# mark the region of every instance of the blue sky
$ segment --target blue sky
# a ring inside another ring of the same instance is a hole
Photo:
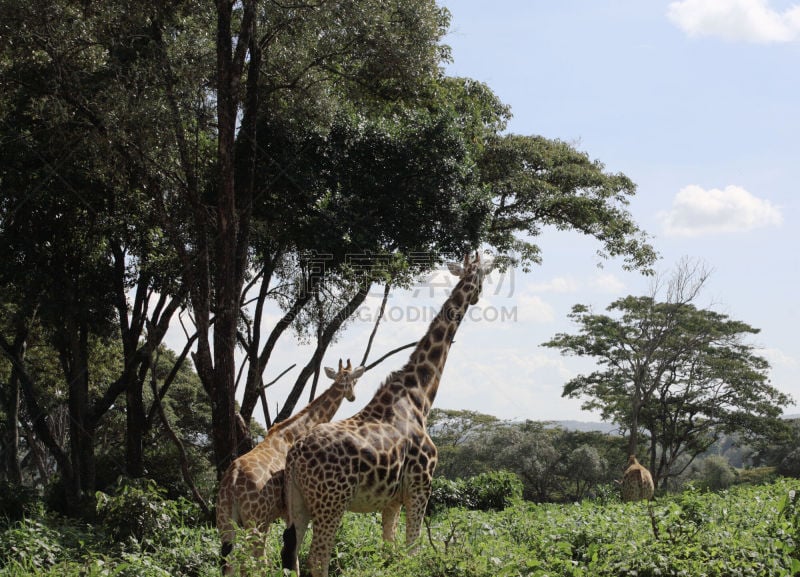
[[[667,273],[684,257],[703,261],[713,272],[697,302],[762,330],[751,341],[770,362],[772,384],[800,401],[799,290],[800,207],[796,190],[800,181],[800,7],[775,0],[687,0],[679,2],[628,0],[494,0],[447,0],[453,23],[446,41],[452,48],[453,60],[446,72],[483,81],[513,110],[508,132],[562,139],[604,163],[609,171],[626,173],[639,187],[629,209],[663,257],[656,268]],[[545,262],[526,275],[518,271],[493,276],[471,318],[465,319],[453,344],[435,407],[481,411],[506,419],[597,419],[597,415],[582,411],[578,400],[560,398],[564,383],[580,372],[593,370],[592,361],[564,357],[539,345],[559,332],[575,332],[566,315],[574,303],[584,303],[600,312],[617,297],[646,294],[652,280],[621,269],[620,262],[597,260],[598,243],[567,232],[547,232],[539,239]],[[371,358],[423,336],[431,314],[440,307],[452,285],[444,270],[408,291],[393,291],[389,306],[391,317],[379,330]],[[380,298],[379,288],[366,307],[326,355],[325,365],[334,365],[338,357],[361,359]],[[357,385],[357,402],[342,407],[338,417],[348,416],[365,404],[386,375],[406,362],[404,351],[367,373]],[[268,381],[292,363],[305,364],[311,349],[283,339],[264,378]],[[271,399],[282,399],[294,372],[274,387]],[[800,412],[794,405],[786,413]]]
[[[542,135],[571,142],[613,171],[625,172],[639,188],[630,208],[637,222],[652,235],[654,245],[663,257],[657,268],[669,272],[682,257],[702,260],[713,272],[698,302],[762,329],[751,341],[772,364],[772,384],[800,400],[798,320],[799,243],[797,185],[800,180],[800,76],[795,72],[800,58],[800,4],[761,0],[688,0],[677,2],[626,0],[563,1],[497,0],[449,0],[452,22],[447,41],[454,53],[447,73],[485,81],[513,111],[509,132]],[[516,306],[539,307],[539,319],[520,321],[498,356],[508,356],[506,367],[482,354],[486,377],[508,393],[504,400],[487,391],[486,412],[506,418],[590,418],[575,401],[561,399],[559,378],[593,368],[537,346],[557,332],[574,330],[565,317],[572,304],[580,302],[601,310],[617,297],[648,292],[650,280],[624,271],[613,260],[596,269],[595,244],[566,233],[552,233],[542,238],[544,264],[529,275],[517,274]],[[438,406],[481,409],[479,394],[469,397],[449,390],[447,372]],[[527,375],[527,385],[513,373],[515,368]],[[448,364],[458,363],[456,345]],[[461,327],[477,334],[483,327]]]
[[[446,72],[486,82],[513,111],[509,132],[542,135],[567,141],[604,163],[609,171],[625,172],[639,187],[629,209],[663,256],[657,268],[668,273],[684,257],[700,260],[713,271],[697,302],[762,330],[751,341],[770,362],[772,384],[800,401],[800,340],[797,333],[800,319],[800,233],[798,187],[800,176],[800,9],[787,2],[752,0],[688,0],[681,2],[626,0],[538,0],[448,0],[453,22],[446,40],[454,58]],[[575,331],[566,316],[574,303],[587,304],[600,311],[619,296],[648,293],[651,279],[623,271],[619,262],[597,260],[598,244],[571,233],[549,232],[540,238],[544,262],[527,275],[516,271],[501,279],[495,275],[479,305],[481,313],[462,324],[448,360],[436,407],[476,410],[509,419],[596,419],[596,415],[581,410],[580,401],[560,398],[563,384],[575,374],[593,369],[593,362],[566,357],[539,345],[557,333]],[[372,357],[424,334],[425,319],[414,322],[412,311],[439,307],[448,293],[445,285],[433,292],[422,284],[409,294],[395,293],[390,304],[397,320],[383,324]],[[369,327],[365,314],[329,352],[328,358],[361,357]],[[358,400],[341,413],[351,413],[365,402],[383,377],[407,359],[403,352],[364,376]],[[434,283],[447,285],[443,271]]]

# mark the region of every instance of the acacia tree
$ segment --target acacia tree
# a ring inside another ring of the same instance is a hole
[[[276,326],[258,357],[253,350],[249,376],[240,413],[249,421],[261,385],[260,379],[279,332],[292,325],[299,334],[308,335],[307,327],[320,323],[314,358],[302,369],[277,419],[289,417],[310,374],[316,372],[324,352],[336,330],[342,327],[376,281],[396,286],[433,267],[437,254],[462,253],[480,237],[481,219],[470,216],[488,211],[468,172],[473,153],[468,145],[470,133],[463,129],[463,119],[443,97],[432,97],[427,109],[394,103],[391,116],[342,110],[328,127],[288,128],[275,119],[270,120],[264,141],[262,174],[271,176],[265,198],[282,191],[279,201],[257,216],[270,224],[258,238],[258,262],[272,263],[274,270],[262,278],[252,328],[248,333],[248,351],[255,349],[259,336],[260,311],[267,297],[277,297],[287,316]],[[279,293],[267,293],[267,283],[273,280],[285,288]],[[458,83],[452,82],[451,92],[457,92]]]
[[[693,303],[709,274],[703,267],[683,261],[667,286],[666,301],[657,301],[658,283],[650,296],[617,299],[606,308],[610,314],[594,314],[585,305],[575,305],[569,316],[580,328],[580,334],[560,333],[542,346],[560,349],[562,353],[595,358],[600,368],[592,373],[577,376],[564,385],[563,396],[586,399],[583,408],[600,410],[603,418],[620,424],[629,431],[628,453],[636,455],[639,435],[645,431],[649,437],[649,463],[656,482],[675,472],[670,469],[683,453],[692,458],[704,451],[724,432],[756,432],[775,420],[790,399],[768,383],[768,362],[754,353],[754,345],[746,343],[746,337],[758,333],[758,329],[714,311],[697,308]]]
[[[603,258],[622,256],[625,269],[652,273],[651,266],[657,257],[646,233],[639,228],[627,210],[629,198],[635,194],[636,186],[624,173],[607,173],[603,164],[564,142],[539,136],[503,135],[496,134],[488,139],[479,161],[480,177],[492,199],[493,207],[486,226],[486,241],[504,255],[509,255],[510,262],[520,262],[524,268],[541,261],[540,249],[533,241],[547,226],[561,230],[574,230],[593,237],[603,243],[597,254]]]

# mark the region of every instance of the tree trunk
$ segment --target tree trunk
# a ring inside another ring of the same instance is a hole
[[[360,366],[365,366],[369,356],[373,342],[379,326],[384,314],[391,288],[391,282],[386,282],[384,289],[384,293],[379,311],[368,341]]]
[[[143,386],[136,378],[129,378],[126,390],[126,469],[127,475],[133,478],[144,477],[144,437],[146,430],[146,418],[143,400]]]
[[[243,1],[243,15],[234,50],[232,28],[232,11],[234,4],[226,0],[218,0],[217,5],[217,103],[218,141],[217,151],[219,179],[216,202],[215,261],[216,265],[213,387],[211,392],[213,427],[213,438],[218,474],[222,475],[237,454],[237,437],[235,411],[235,352],[241,290],[243,283],[249,224],[247,216],[251,208],[249,199],[244,198],[242,215],[238,212],[237,197],[235,151],[237,110],[240,82],[252,36],[255,10],[255,1]],[[249,97],[242,130],[249,130],[250,124],[255,121],[254,110],[248,110],[252,104]],[[248,191],[250,182],[243,182],[243,190]],[[256,67],[251,64],[250,69],[256,75]],[[250,148],[254,151],[253,134]]]
[[[7,417],[7,426],[0,444],[0,448],[5,456],[2,466],[6,477],[11,483],[22,484],[22,469],[19,456],[20,423],[21,383],[27,376],[24,370],[24,361],[29,333],[26,320],[20,315],[15,318],[13,324],[14,332],[12,344],[0,339],[0,351],[9,359],[11,367],[7,389],[4,396],[1,389],[0,393]]]
[[[22,476],[19,458],[19,406],[20,392],[19,381],[13,374],[10,380],[7,401],[5,408],[7,416],[7,427],[4,433],[2,443],[2,449],[5,456],[3,464],[3,468],[6,478],[12,483],[17,484],[21,484],[22,480]]]
[[[152,356],[148,364],[151,366],[151,389],[154,399],[153,403],[160,417],[165,430],[172,441],[178,450],[182,475],[186,484],[190,489],[196,501],[203,511],[207,518],[211,518],[211,512],[207,504],[203,498],[194,482],[193,477],[190,471],[188,457],[183,442],[173,430],[165,413],[157,385],[155,370],[156,372],[157,361],[153,363]]]
[[[71,478],[62,472],[64,479],[66,504],[69,511],[75,513],[79,511],[86,495],[91,493],[94,487],[95,475],[94,450],[94,427],[89,418],[88,327],[82,322],[69,318],[66,324],[59,353],[68,387],[69,432],[70,446]]]
[[[31,434],[28,438],[28,442],[34,451],[38,450],[34,447],[36,438],[46,447],[57,464],[62,476],[66,478],[72,477],[72,465],[69,458],[57,441],[50,426],[51,416],[42,409],[36,393],[37,389],[32,378],[25,370],[22,357],[13,354],[13,347],[0,336],[0,347],[9,359],[16,372],[21,391],[31,422],[35,438]],[[39,470],[46,473],[46,468],[42,465]]]
[[[638,447],[638,437],[639,417],[639,413],[641,409],[641,405],[634,400],[632,404],[632,411],[628,444],[628,455],[636,455]]]
[[[656,458],[657,440],[654,431],[651,435],[648,459],[649,467],[654,483],[654,488],[658,489],[661,476],[661,467],[656,468]]]

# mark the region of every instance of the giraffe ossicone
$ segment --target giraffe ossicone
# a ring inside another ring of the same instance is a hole
[[[308,561],[313,577],[326,577],[335,536],[345,511],[367,512],[378,511],[382,513],[383,539],[393,541],[401,506],[406,507],[406,541],[412,545],[417,541],[431,489],[432,475],[437,462],[437,450],[426,429],[427,417],[436,395],[451,343],[468,307],[478,302],[485,276],[490,269],[476,253],[474,258],[465,257],[463,264],[449,265],[450,271],[460,277],[458,282],[401,370],[391,373],[366,406],[354,416],[341,421],[319,425],[295,443],[287,455],[285,485],[288,517],[282,553],[283,568],[300,574],[297,554],[309,524],[313,520],[313,532]]]
[[[249,452],[239,457],[230,465],[222,479],[218,493],[216,520],[222,543],[221,559],[223,575],[232,575],[234,570],[227,558],[232,551],[237,526],[262,533],[261,544],[268,533],[271,523],[280,517],[286,519],[285,501],[283,495],[284,469],[287,452],[295,441],[314,426],[331,420],[345,398],[351,402],[355,400],[354,386],[365,370],[363,366],[353,368],[350,359],[344,367],[340,358],[338,371],[325,366],[325,374],[334,381],[331,386],[297,414],[271,427],[263,441]],[[259,557],[264,554],[260,546],[253,553]]]

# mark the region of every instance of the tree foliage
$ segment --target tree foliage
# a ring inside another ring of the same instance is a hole
[[[434,420],[430,427],[430,433],[439,450],[439,463],[435,474],[451,480],[467,479],[493,471],[510,471],[522,481],[524,498],[538,502],[578,500],[595,491],[601,485],[610,483],[622,473],[610,465],[623,461],[622,438],[603,434],[569,431],[548,423],[528,421],[520,422],[506,422],[491,416],[469,411],[452,411],[434,410],[431,414]],[[449,485],[443,485],[441,490],[446,490]]]
[[[606,173],[602,164],[562,141],[504,134],[510,111],[487,86],[470,79],[444,77],[441,68],[450,51],[442,42],[450,16],[432,0],[369,0],[291,4],[255,0],[209,5],[192,0],[139,2],[135,11],[119,0],[97,4],[69,0],[20,2],[0,0],[0,239],[2,309],[0,350],[9,364],[0,397],[6,418],[3,441],[11,456],[6,470],[15,475],[21,432],[33,438],[42,471],[56,466],[75,505],[93,492],[98,476],[96,457],[107,462],[103,434],[124,420],[125,470],[132,478],[144,475],[154,421],[148,388],[166,332],[180,318],[187,344],[173,359],[176,371],[190,355],[206,396],[192,401],[210,413],[209,430],[219,471],[246,446],[237,417],[249,424],[259,399],[269,419],[263,379],[277,341],[289,330],[318,344],[275,419],[291,415],[326,351],[375,282],[399,287],[432,268],[443,256],[483,246],[497,251],[500,263],[529,266],[541,257],[534,241],[544,226],[578,230],[599,240],[603,256],[622,257],[630,267],[648,271],[656,255],[625,207],[636,186],[624,175]],[[49,351],[53,370],[43,371],[36,349]],[[267,310],[277,305],[285,315],[269,326]],[[245,367],[236,367],[236,347],[244,349]],[[113,358],[95,359],[96,346]],[[47,395],[61,390],[58,403]]]
[[[636,225],[626,207],[637,186],[623,173],[606,173],[602,164],[567,143],[538,136],[512,135],[492,135],[479,161],[482,180],[488,187],[494,207],[488,224],[487,241],[501,252],[515,255],[511,262],[521,261],[524,267],[541,261],[540,249],[532,240],[547,226],[561,230],[572,229],[600,240],[604,247],[598,252],[602,257],[623,256],[627,269],[637,269],[648,272],[656,257],[645,233]]]

